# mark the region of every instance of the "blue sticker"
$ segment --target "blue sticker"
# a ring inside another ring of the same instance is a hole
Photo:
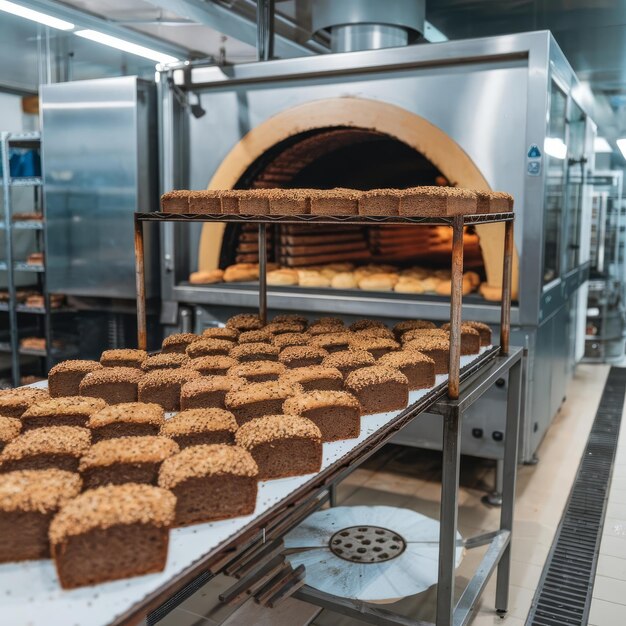
[[[529,149],[528,154],[528,158],[541,158],[542,154],[539,148],[536,144],[532,144]]]
[[[527,166],[527,170],[528,174],[532,176],[536,176],[540,175],[541,169],[541,165],[540,161],[529,161]]]

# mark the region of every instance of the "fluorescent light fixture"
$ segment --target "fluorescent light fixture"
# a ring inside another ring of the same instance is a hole
[[[4,0],[0,0],[0,10],[47,26],[62,30],[72,30],[75,25],[71,23],[28,8],[18,4]]]
[[[129,42],[125,40],[96,31],[87,29],[83,30],[75,31],[75,34],[83,38],[139,56],[164,64],[178,62],[177,58],[155,50]]]
[[[594,152],[599,153],[611,153],[612,149],[608,141],[603,137],[596,137],[594,140]]]
[[[545,153],[557,159],[564,160],[567,155],[567,147],[563,140],[559,138],[551,137],[546,137],[544,143],[544,149]]]
[[[626,138],[621,138],[616,140],[617,145],[623,157],[626,159]]]

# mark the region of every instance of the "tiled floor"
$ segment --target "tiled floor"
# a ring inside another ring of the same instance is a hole
[[[593,590],[593,596],[589,618],[589,624],[593,626],[609,626],[626,624],[626,414],[623,419],[614,466],[597,566],[596,577]]]
[[[494,614],[495,579],[489,583],[472,623],[476,626],[496,625],[523,626],[548,552],[574,477],[602,391],[609,367],[584,365],[579,367],[564,404],[538,451],[540,462],[534,466],[519,467],[514,534],[509,612],[503,621]],[[338,504],[386,504],[413,509],[432,517],[439,516],[440,458],[439,453],[388,445],[363,467],[357,470],[338,488]],[[614,626],[626,624],[626,606],[615,602],[620,599],[626,601],[626,557],[626,428],[622,432],[622,443],[609,512],[611,516],[605,527],[607,547],[599,562],[598,573],[601,578],[592,608],[593,626]],[[461,470],[459,529],[465,537],[496,528],[500,510],[485,507],[480,500],[493,481],[492,464],[475,459],[463,458]],[[204,626],[220,623],[231,610],[215,607],[216,588],[227,583],[204,587],[161,622],[162,626]],[[431,622],[434,618],[435,587],[385,607]],[[310,622],[317,626],[356,626],[363,623],[325,610],[315,617],[309,614],[300,622],[272,619],[268,623],[295,626]],[[457,595],[461,593],[484,552],[484,548],[469,551],[457,571],[456,581]],[[248,616],[244,624],[265,623],[252,620]],[[231,618],[228,626],[244,622]]]

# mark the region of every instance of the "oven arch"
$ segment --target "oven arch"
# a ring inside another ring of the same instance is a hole
[[[373,130],[401,141],[420,153],[429,161],[454,185],[476,189],[490,189],[488,182],[466,152],[447,134],[424,118],[397,105],[375,100],[351,97],[343,97],[313,101],[287,109],[268,119],[251,130],[231,149],[215,172],[208,186],[209,189],[229,189],[234,187],[251,165],[278,144],[293,136],[310,131],[335,127],[349,127]],[[504,223],[481,225],[477,227],[488,283],[491,287],[500,287],[502,282],[502,270]],[[199,269],[216,268],[223,225],[205,224],[202,231],[199,249]],[[517,251],[513,263],[513,297],[517,298],[518,272]]]

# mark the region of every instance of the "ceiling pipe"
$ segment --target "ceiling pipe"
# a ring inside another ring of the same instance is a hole
[[[425,0],[368,0],[314,0],[312,7],[312,26],[315,33],[326,29],[330,31],[332,52],[345,52],[377,49],[407,45],[414,42],[425,32]]]

